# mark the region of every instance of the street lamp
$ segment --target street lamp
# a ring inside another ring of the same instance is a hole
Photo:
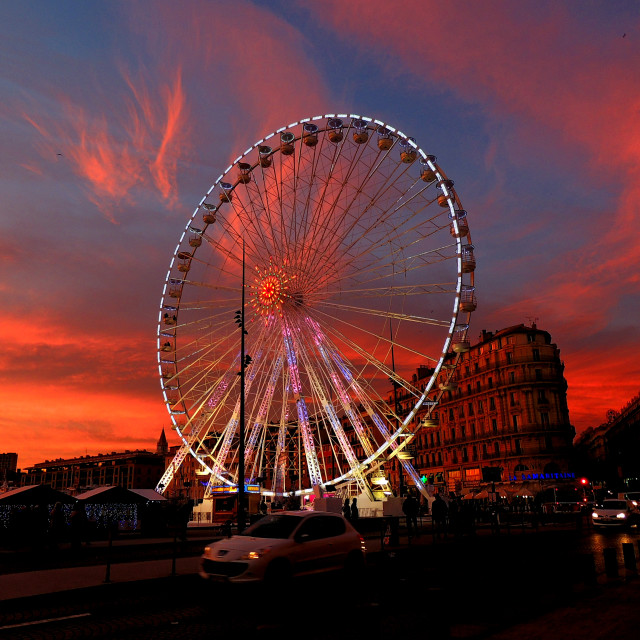
[[[238,373],[240,377],[240,400],[238,470],[237,479],[238,494],[237,513],[237,528],[239,533],[244,530],[246,518],[245,513],[245,466],[244,462],[245,450],[245,370],[252,360],[250,356],[245,354],[245,336],[247,332],[245,328],[245,245],[243,239],[242,254],[242,276],[241,309],[235,313],[235,321],[239,326],[241,333],[241,367]]]

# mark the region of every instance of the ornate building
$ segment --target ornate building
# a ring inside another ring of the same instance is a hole
[[[465,346],[452,380],[445,383],[449,372],[445,369],[441,375],[441,387],[445,389],[427,426],[419,430],[415,446],[411,452],[414,465],[422,475],[425,481],[462,494],[488,483],[527,484],[528,489],[542,488],[547,481],[574,477],[572,441],[576,431],[570,423],[566,397],[567,385],[563,374],[564,368],[558,347],[552,343],[550,334],[533,326],[516,325],[494,333],[483,331],[477,344]],[[420,367],[415,374],[414,385],[421,389],[420,380],[427,380],[430,372],[426,367]],[[397,401],[401,411],[408,398],[398,393]]]

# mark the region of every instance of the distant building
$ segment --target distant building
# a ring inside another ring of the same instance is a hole
[[[3,486],[6,487],[13,484],[17,477],[17,469],[18,453],[0,453],[0,490]]]
[[[116,485],[126,489],[153,489],[164,472],[165,466],[165,452],[161,451],[153,452],[142,450],[126,451],[67,459],[48,460],[27,468],[22,472],[21,485],[47,484],[56,489],[74,494],[98,487]],[[160,450],[164,434],[164,429],[157,446]]]
[[[558,347],[552,343],[550,334],[533,326],[516,325],[494,333],[483,331],[477,344],[463,346],[461,359],[449,385],[445,382],[450,371],[444,368],[438,381],[445,390],[433,412],[433,421],[418,431],[415,446],[410,451],[413,464],[426,482],[460,494],[492,483],[525,484],[532,492],[543,488],[545,484],[574,477],[572,440],[576,432],[570,422],[566,396],[567,385]],[[412,383],[421,390],[433,372],[425,366],[417,370]],[[406,415],[416,397],[398,392],[399,409]],[[416,424],[424,418],[424,414],[416,416]],[[388,401],[392,407],[394,400],[392,394]]]
[[[640,393],[619,411],[608,411],[607,422],[597,427],[591,427],[576,437],[574,444],[581,474],[585,475],[592,483],[603,484],[612,491],[640,490]]]

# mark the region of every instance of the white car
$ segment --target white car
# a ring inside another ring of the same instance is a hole
[[[206,547],[200,561],[200,575],[205,578],[233,582],[269,581],[280,582],[291,577],[338,569],[357,570],[364,565],[366,549],[364,539],[342,515],[332,513],[309,511],[286,511],[264,517],[247,528],[239,535],[213,542]]]
[[[594,527],[617,526],[623,527],[632,525],[637,523],[638,515],[638,511],[630,501],[617,499],[606,499],[594,508],[592,514],[592,522]]]

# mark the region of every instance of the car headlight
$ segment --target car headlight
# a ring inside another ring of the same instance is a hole
[[[599,516],[599,514],[595,512],[593,512],[592,515],[593,518],[598,518]]]
[[[624,513],[618,513],[616,517],[620,519],[624,519],[626,518],[626,514]]]
[[[267,554],[270,550],[270,548],[263,548],[265,549],[253,550],[248,552],[242,555],[241,559],[246,560],[253,560],[258,559],[262,557]]]

